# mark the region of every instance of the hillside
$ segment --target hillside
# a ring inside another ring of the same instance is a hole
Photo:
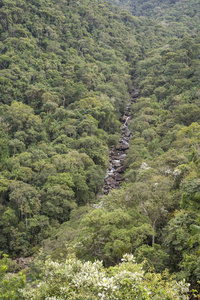
[[[144,16],[149,18],[154,19],[159,22],[161,21],[167,26],[175,25],[175,23],[180,23],[175,26],[182,26],[186,31],[190,30],[194,33],[199,31],[200,10],[199,5],[199,1],[195,0],[190,1],[184,0],[185,1],[177,0],[155,0],[157,1],[151,0],[111,0],[111,2],[129,11],[136,16]],[[176,28],[173,29],[176,30]]]
[[[101,1],[89,7],[90,0],[79,3],[46,1],[26,2],[9,1],[1,3],[1,61],[0,65],[1,97],[1,136],[0,140],[1,158],[1,228],[1,251],[7,252],[13,256],[29,255],[52,230],[69,219],[70,211],[78,206],[93,202],[97,193],[101,190],[105,169],[108,163],[108,147],[117,141],[120,128],[119,119],[129,101],[129,92],[132,87],[132,77],[136,62],[144,56],[145,49],[158,47],[168,36],[167,31],[160,26],[149,28],[149,20],[143,21],[110,5]],[[141,34],[145,32],[150,36],[148,40]],[[162,38],[157,38],[157,32],[161,32]]]
[[[23,299],[48,299],[44,297],[61,297],[64,279],[72,300],[75,292],[82,299],[103,299],[105,290],[109,298],[115,295],[117,299],[133,299],[138,295],[143,299],[152,299],[153,295],[159,299],[188,299],[188,287],[183,280],[190,282],[192,288],[198,289],[199,274],[200,190],[200,175],[199,170],[200,156],[200,91],[199,68],[200,62],[199,3],[185,1],[180,10],[180,2],[162,1],[111,1],[131,11],[124,10],[106,1],[35,0],[27,1],[8,0],[0,2],[0,95],[1,99],[0,112],[0,198],[0,252],[13,258],[38,256],[36,260],[29,265],[29,269],[23,271],[31,282],[23,293]],[[107,168],[109,164],[109,148],[118,144],[121,132],[121,118],[130,102],[132,88],[138,92],[138,98],[132,99],[129,128],[132,134],[125,162],[124,183],[120,189],[110,191],[108,195],[103,195],[102,189]],[[79,287],[73,286],[71,279],[62,278],[64,270],[72,263],[73,267],[71,272],[74,282],[78,271],[91,270],[102,285],[99,291],[92,280],[88,279],[88,290],[84,288],[84,274]],[[3,277],[7,262],[9,270],[17,272],[22,266],[5,259],[1,261]],[[140,274],[133,290],[129,270]],[[51,287],[55,278],[51,269],[57,270],[59,290]],[[116,291],[111,285],[103,290],[105,276],[109,282],[116,282]],[[124,263],[120,263],[125,253],[133,253],[139,268],[133,258],[124,258]],[[25,284],[22,276],[15,279],[22,288]],[[16,293],[20,293],[13,280],[10,284]],[[123,268],[126,275],[123,282],[119,279]],[[102,260],[104,265],[92,264],[96,260]],[[59,264],[49,261],[47,256],[54,260],[59,260]],[[41,284],[36,287],[35,280],[39,280]],[[156,281],[158,290],[152,289]],[[0,285],[1,295],[5,285]],[[145,273],[137,271],[142,267]]]

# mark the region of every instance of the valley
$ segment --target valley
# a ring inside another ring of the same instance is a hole
[[[198,1],[159,1],[123,0],[118,1],[88,0],[75,1],[69,0],[0,0],[0,226],[0,299],[38,299],[163,299],[198,299],[200,288],[199,254],[200,240],[200,79],[200,5]]]

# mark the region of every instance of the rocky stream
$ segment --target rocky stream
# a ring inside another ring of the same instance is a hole
[[[125,160],[129,146],[129,142],[131,137],[131,133],[128,126],[130,122],[131,119],[130,114],[131,105],[135,102],[138,96],[137,90],[134,88],[131,93],[131,100],[129,104],[128,104],[125,112],[121,119],[121,137],[119,140],[118,146],[112,146],[109,152],[109,162],[110,164],[107,170],[104,180],[103,194],[108,194],[111,189],[118,189],[122,186],[120,185],[126,180],[123,178],[123,174],[126,168],[125,164]]]

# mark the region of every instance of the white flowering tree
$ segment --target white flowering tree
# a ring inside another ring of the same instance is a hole
[[[60,263],[47,260],[43,266],[41,264],[41,279],[32,283],[27,285],[26,289],[22,290],[23,299],[42,300],[85,299],[138,299],[143,300],[157,299],[168,300],[172,299],[183,300],[189,299],[188,295],[189,285],[183,281],[177,282],[170,279],[165,275],[166,280],[163,280],[161,274],[149,273],[145,273],[142,268],[142,264],[136,264],[132,254],[126,254],[119,265],[107,269],[103,267],[102,262],[98,261],[93,262],[87,262],[83,263],[75,258],[68,258],[65,263]]]

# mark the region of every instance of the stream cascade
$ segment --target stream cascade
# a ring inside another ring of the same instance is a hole
[[[132,136],[128,126],[131,120],[131,114],[130,112],[132,104],[135,102],[138,97],[138,93],[136,89],[137,88],[133,88],[130,94],[131,98],[130,102],[131,103],[127,104],[126,110],[124,114],[121,118],[121,137],[120,137],[118,145],[116,147],[115,145],[111,146],[109,153],[109,166],[107,170],[106,175],[104,179],[103,193],[108,194],[110,190],[115,189],[119,189],[124,181],[126,181],[127,180],[123,178],[123,173],[124,173],[126,169],[125,160],[129,147],[129,142]]]

